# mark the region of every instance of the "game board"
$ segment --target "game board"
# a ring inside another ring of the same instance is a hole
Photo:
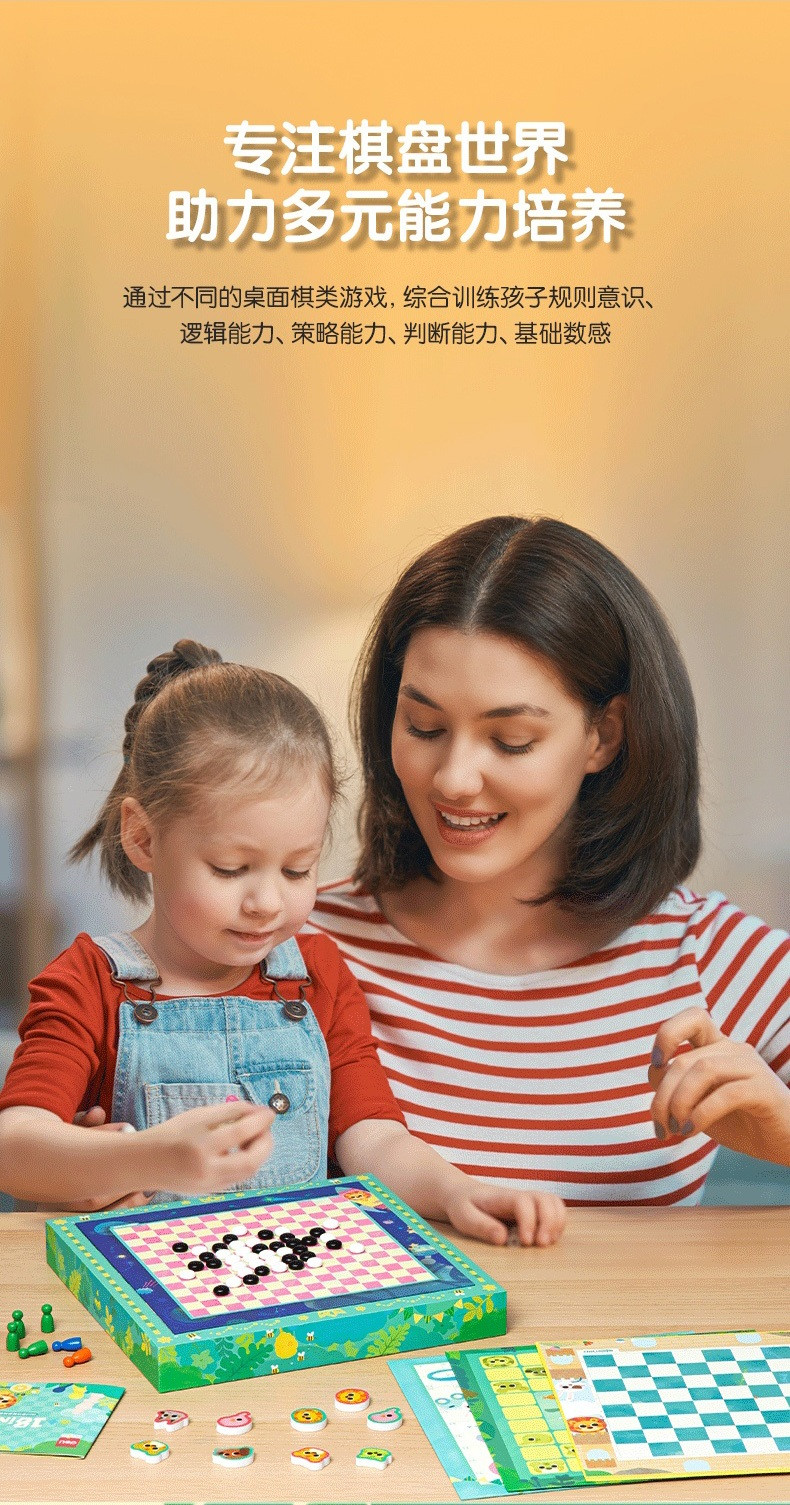
[[[306,1188],[232,1194],[127,1211],[48,1220],[47,1257],[52,1268],[160,1392],[391,1353],[503,1333],[506,1325],[506,1292],[374,1178],[361,1175]]]
[[[506,1497],[507,1493],[497,1471],[496,1466],[451,1366],[443,1355],[432,1357],[402,1358],[389,1361],[389,1367],[459,1497],[465,1501]]]
[[[692,1474],[790,1473],[790,1343],[778,1335],[751,1333],[652,1337],[605,1342],[540,1345],[541,1353],[584,1469],[598,1471],[598,1479],[619,1483],[626,1477],[683,1477]]]
[[[446,1356],[489,1451],[505,1490],[510,1493],[573,1487],[588,1482],[537,1346],[533,1344],[504,1349],[449,1352]]]

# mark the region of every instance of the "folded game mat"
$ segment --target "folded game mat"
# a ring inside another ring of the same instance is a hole
[[[606,1341],[579,1341],[448,1353],[448,1358],[508,1492],[596,1484],[601,1485],[669,1478],[731,1474],[790,1473],[790,1345],[781,1335],[752,1332],[654,1336]]]
[[[124,1393],[123,1387],[75,1382],[51,1383],[0,1382],[0,1452],[51,1455],[62,1457],[85,1457]]]

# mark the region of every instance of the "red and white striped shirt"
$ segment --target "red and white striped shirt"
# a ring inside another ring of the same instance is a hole
[[[647,1072],[657,1028],[663,1021],[689,1006],[705,1007],[719,1028],[735,1040],[749,1042],[786,1083],[790,1084],[790,936],[742,913],[718,892],[701,898],[685,888],[674,890],[659,908],[591,956],[563,968],[521,976],[491,975],[442,961],[413,944],[389,924],[374,898],[348,881],[321,891],[307,928],[332,936],[367,996],[380,1057],[411,1131],[467,1172],[517,1187],[531,1183],[577,1204],[632,1203],[659,1205],[698,1203],[717,1146],[704,1134],[662,1143],[654,1137]]]

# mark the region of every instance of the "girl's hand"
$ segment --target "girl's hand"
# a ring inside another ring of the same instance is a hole
[[[660,1026],[656,1038],[648,1077],[656,1092],[651,1109],[657,1138],[704,1133],[731,1150],[786,1165],[790,1163],[790,1091],[750,1044],[735,1042],[723,1035],[703,1008],[686,1009]],[[684,1043],[692,1048],[676,1054]]]
[[[139,1152],[140,1180],[143,1185],[187,1195],[221,1191],[248,1180],[270,1156],[273,1148],[270,1128],[275,1116],[271,1109],[243,1101],[231,1102],[188,1110],[154,1127],[138,1133],[133,1149]]]
[[[566,1220],[565,1203],[555,1195],[536,1192],[518,1192],[508,1188],[501,1188],[472,1177],[464,1176],[462,1185],[447,1194],[445,1208],[447,1218],[459,1232],[491,1244],[504,1245],[510,1240],[525,1246],[548,1246],[556,1242],[562,1234]]]
[[[78,1203],[67,1203],[39,1205],[38,1210],[55,1211],[68,1213],[89,1212],[120,1209],[145,1205],[150,1201],[152,1193],[139,1191],[110,1202],[97,1198],[93,1199],[84,1199]],[[76,1113],[73,1123],[81,1127],[102,1129],[106,1132],[116,1132],[120,1133],[133,1131],[133,1125],[122,1122],[106,1122],[106,1114],[103,1108],[97,1105],[89,1109]]]

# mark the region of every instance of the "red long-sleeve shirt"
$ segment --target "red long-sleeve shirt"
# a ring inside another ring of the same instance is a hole
[[[0,1095],[0,1110],[16,1105],[44,1108],[70,1123],[77,1112],[99,1103],[110,1119],[118,1048],[119,1006],[124,997],[123,985],[113,980],[108,958],[84,932],[30,984],[31,1004],[19,1030],[21,1039]],[[405,1121],[378,1059],[365,997],[332,941],[325,936],[300,936],[299,944],[312,985],[306,994],[327,1044],[331,1070],[329,1149],[331,1155],[336,1138],[355,1123],[368,1118]],[[262,978],[258,966],[244,982],[226,993],[267,1000],[274,996],[271,981]],[[126,984],[129,999],[149,999],[149,991]],[[285,997],[296,996],[293,983],[277,983]]]

